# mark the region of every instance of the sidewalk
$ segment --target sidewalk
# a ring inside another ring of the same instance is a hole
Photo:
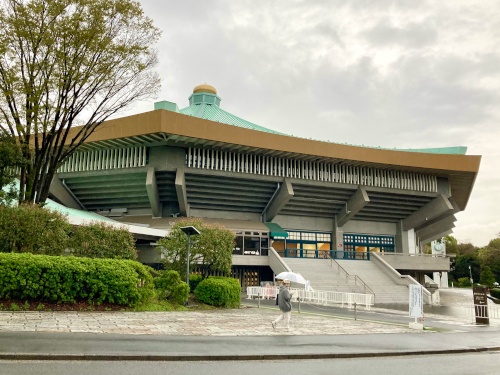
[[[329,335],[352,334],[381,333],[403,333],[416,332],[403,325],[395,325],[335,318],[328,316],[313,315],[304,313],[300,314],[294,313],[292,317],[290,333],[282,329],[272,330],[271,321],[279,315],[279,311],[275,309],[263,308],[239,308],[241,309],[177,312],[19,312],[0,312],[0,332],[54,332],[81,333],[151,335],[231,336],[269,336],[286,335],[290,336],[311,335]]]

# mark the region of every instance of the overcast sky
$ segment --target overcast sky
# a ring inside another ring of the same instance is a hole
[[[170,100],[185,108],[194,87],[202,83],[213,84],[222,100],[222,108],[253,123],[295,136],[351,144],[390,148],[415,148],[467,146],[469,155],[482,155],[481,168],[466,210],[458,215],[453,235],[461,242],[471,242],[477,246],[484,246],[500,232],[500,3],[496,0],[415,1],[357,0],[236,0],[139,0],[147,14],[164,33],[156,47],[159,52],[159,69],[162,79],[162,90],[157,100]],[[153,110],[153,101],[138,104],[126,114]]]

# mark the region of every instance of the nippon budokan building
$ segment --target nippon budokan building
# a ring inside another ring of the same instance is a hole
[[[410,277],[427,286],[426,276],[449,271],[449,257],[439,253],[439,245],[431,255],[421,253],[424,245],[451,233],[456,219],[455,214],[466,208],[479,168],[480,156],[466,155],[466,147],[403,150],[349,145],[294,137],[253,124],[222,109],[216,89],[204,83],[194,88],[187,107],[180,110],[175,103],[164,101],[155,103],[152,111],[107,121],[101,125],[58,171],[51,187],[51,198],[71,211],[129,225],[136,238],[140,261],[147,264],[159,262],[155,241],[164,236],[179,217],[196,217],[225,226],[236,233],[232,272],[244,288],[269,280],[286,268],[314,275],[305,265],[321,265],[341,262],[338,270],[375,262],[390,277]],[[361,269],[359,277],[370,277]]]

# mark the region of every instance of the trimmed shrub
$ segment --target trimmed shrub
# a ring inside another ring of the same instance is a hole
[[[187,301],[189,294],[189,288],[187,284],[183,281],[182,281],[178,272],[173,270],[168,270],[170,271],[165,271],[158,277],[154,279],[155,282],[155,286],[159,292],[159,296],[162,298],[165,298],[175,303],[182,304]]]
[[[68,247],[70,255],[82,257],[97,258],[128,259],[137,259],[137,252],[132,234],[128,230],[120,228],[116,228],[104,222],[97,222],[92,224],[83,226],[75,227],[69,240]]]
[[[207,304],[215,306],[231,308],[235,308],[239,307],[241,290],[238,280],[226,277],[209,277],[200,282],[195,290],[195,295],[198,300]]]
[[[202,276],[199,274],[192,274],[189,276],[189,280],[190,292],[194,292],[194,291],[198,285],[202,280]]]
[[[471,279],[467,277],[463,277],[458,279],[458,286],[461,287],[470,287],[471,285],[470,280]]]
[[[499,298],[500,300],[500,288],[492,288],[494,289],[490,289],[490,294],[492,297]]]
[[[128,260],[96,259],[55,256],[47,256],[28,254],[0,254],[0,298],[26,300],[36,300],[57,303],[72,303],[80,301],[85,301],[96,304],[109,303],[132,306],[141,303],[150,297],[153,292],[153,280],[147,269],[138,262]]]

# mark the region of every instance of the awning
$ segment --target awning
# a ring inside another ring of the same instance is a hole
[[[269,228],[270,232],[270,237],[282,237],[286,238],[288,237],[288,233],[281,227],[276,223],[268,222],[263,223]]]

